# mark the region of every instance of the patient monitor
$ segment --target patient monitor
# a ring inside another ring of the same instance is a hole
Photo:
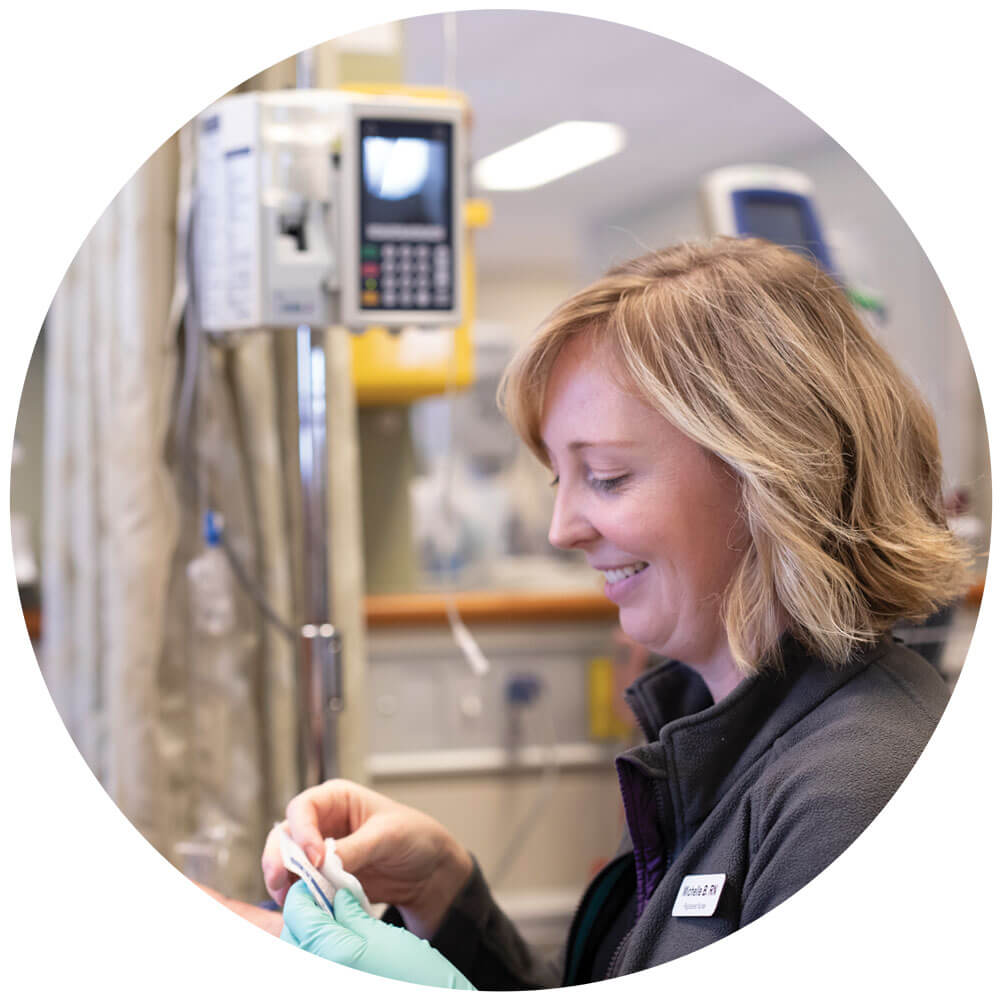
[[[701,202],[708,232],[713,235],[754,236],[791,248],[813,259],[831,274],[835,273],[832,257],[815,207],[813,184],[805,174],[788,168],[764,165],[738,165],[715,170],[704,178],[701,188]]]

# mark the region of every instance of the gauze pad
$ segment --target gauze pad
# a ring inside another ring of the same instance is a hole
[[[279,825],[279,841],[283,864],[287,870],[298,876],[307,886],[316,903],[327,912],[329,916],[334,917],[333,901],[336,890],[343,888],[351,892],[370,916],[375,917],[374,911],[358,879],[344,870],[341,859],[337,856],[334,838],[326,838],[324,863],[320,869],[312,865],[302,848],[295,842],[285,828]]]

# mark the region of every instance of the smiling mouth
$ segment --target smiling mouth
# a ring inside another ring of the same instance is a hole
[[[605,571],[604,575],[608,583],[616,583],[635,575],[648,567],[649,563],[640,561],[632,565]]]

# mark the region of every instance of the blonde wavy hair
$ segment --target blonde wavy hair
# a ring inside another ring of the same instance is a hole
[[[623,387],[727,465],[741,482],[741,508],[751,540],[723,595],[721,611],[733,657],[744,675],[780,661],[780,640],[786,629],[809,650],[833,664],[843,663],[901,619],[919,620],[960,595],[967,583],[968,555],[946,525],[941,492],[941,463],[935,423],[925,402],[863,325],[838,283],[801,254],[757,239],[718,238],[707,244],[686,243],[648,254],[617,267],[555,309],[508,365],[497,398],[510,423],[543,463],[548,461],[539,432],[547,383],[559,350],[572,336],[587,335],[618,358]]]

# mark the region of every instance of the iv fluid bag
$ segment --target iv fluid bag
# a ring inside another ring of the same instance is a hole
[[[210,546],[188,564],[187,569],[191,613],[194,626],[198,632],[212,636],[221,636],[232,632],[235,626],[235,608],[232,585],[231,571],[223,551],[219,546]]]

